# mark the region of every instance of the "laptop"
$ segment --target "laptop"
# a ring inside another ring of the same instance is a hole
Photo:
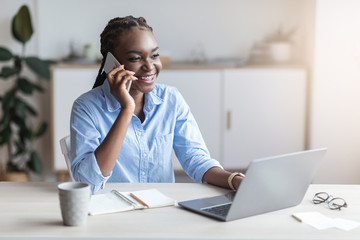
[[[327,149],[325,148],[316,149],[303,151],[281,155],[253,160],[246,171],[246,175],[237,191],[232,191],[228,193],[213,197],[197,199],[187,201],[177,202],[181,207],[222,221],[229,221],[265,213],[290,207],[300,204],[314,176]]]

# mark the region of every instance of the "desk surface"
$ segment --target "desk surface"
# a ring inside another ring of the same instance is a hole
[[[360,222],[360,185],[311,185],[302,203],[298,206],[269,213],[229,222],[222,222],[187,211],[179,207],[169,207],[154,209],[139,210],[105,215],[89,216],[87,224],[79,227],[68,227],[62,225],[57,188],[57,183],[20,183],[0,182],[0,239],[10,238],[15,239],[47,239],[51,238],[60,239],[69,239],[84,238],[99,239],[103,238],[114,239],[219,239],[360,239],[360,227],[350,231],[344,231],[336,229],[318,230],[295,220],[290,215],[295,212],[318,211],[329,217],[339,217]],[[156,188],[165,194],[179,201],[187,200],[195,198],[212,196],[226,192],[226,190],[208,185],[191,183],[159,184],[138,184],[120,183],[112,184],[108,183],[103,193],[115,188],[121,191],[126,191]],[[330,211],[326,205],[315,205],[311,203],[312,196],[318,191],[325,191],[332,195],[344,198],[348,203],[349,207],[341,211]]]

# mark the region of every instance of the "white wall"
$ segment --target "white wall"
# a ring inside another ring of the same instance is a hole
[[[41,57],[46,58],[60,59],[66,57],[69,53],[69,46],[71,41],[77,42],[80,53],[84,44],[99,41],[99,36],[108,21],[113,17],[129,15],[144,16],[153,27],[162,53],[169,53],[174,61],[192,60],[194,51],[198,45],[202,44],[209,59],[246,57],[254,42],[263,40],[266,35],[274,31],[280,26],[287,30],[297,25],[298,29],[294,37],[294,41],[296,49],[294,59],[303,63],[309,62],[309,52],[312,46],[312,13],[315,0],[174,0],[170,1],[166,0],[74,0],[0,0],[0,44],[9,47],[14,51],[19,51],[20,47],[12,38],[10,32],[10,23],[13,16],[22,4],[26,3],[30,8],[33,19],[35,34],[27,45],[27,54],[37,54]],[[45,169],[44,175],[51,173],[50,130],[37,144]],[[40,119],[44,119],[50,122],[49,90],[45,93],[36,96],[34,103],[40,111]],[[8,87],[8,83],[0,80],[0,95]]]
[[[295,36],[295,40],[297,48],[297,58],[301,58],[306,46],[304,42],[308,34],[306,25],[304,25],[307,9],[303,8],[310,0],[190,0],[179,0],[175,1],[161,0],[124,0],[120,1],[116,0],[64,0],[60,1],[50,0],[38,0],[39,24],[39,54],[44,57],[64,57],[69,51],[70,41],[74,40],[81,44],[99,41],[99,35],[109,20],[114,17],[130,15],[137,16],[144,16],[154,29],[161,51],[170,52],[173,60],[186,60],[191,59],[192,53],[199,43],[202,44],[209,58],[228,58],[243,57],[249,50],[254,42],[263,39],[265,35],[271,33],[281,25],[287,30],[297,25],[298,31]]]
[[[311,130],[310,147],[328,147],[328,152],[318,174],[315,182],[320,183],[360,183],[360,69],[360,17],[359,13],[360,7],[360,1],[356,0],[318,0],[316,8],[316,23],[315,60],[313,82],[311,120]]]

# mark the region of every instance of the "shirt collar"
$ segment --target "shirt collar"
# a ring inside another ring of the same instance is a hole
[[[157,86],[155,85],[154,89],[150,92],[146,94],[145,95],[145,99],[144,110],[148,112],[149,112],[153,109],[155,105],[159,105],[159,104],[163,103],[163,98],[158,95]]]
[[[111,93],[110,91],[110,87],[107,79],[105,79],[105,80],[101,87],[103,91],[103,96],[104,94],[106,108],[109,112],[113,112],[120,109],[121,107],[120,103],[117,100]],[[156,84],[155,87],[150,93],[145,94],[145,99],[144,110],[148,112],[152,110],[154,106],[163,103],[163,98],[158,95],[158,91],[156,91]]]

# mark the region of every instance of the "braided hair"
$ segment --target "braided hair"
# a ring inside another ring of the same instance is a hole
[[[100,35],[100,42],[101,44],[100,51],[103,57],[99,71],[93,88],[102,85],[106,78],[106,74],[103,69],[105,63],[105,59],[108,52],[113,52],[116,47],[117,47],[118,43],[118,39],[126,30],[130,30],[130,28],[135,27],[140,27],[148,30],[153,31],[152,27],[149,26],[146,21],[143,17],[136,18],[132,16],[126,16],[128,17],[121,18],[117,17],[110,20],[107,25],[103,31]]]

